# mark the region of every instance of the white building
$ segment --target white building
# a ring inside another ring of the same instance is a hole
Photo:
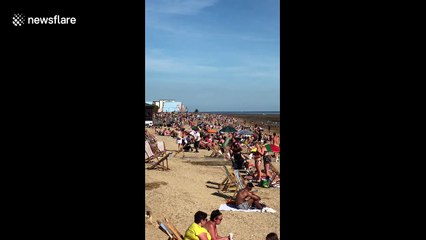
[[[158,106],[159,108],[158,112],[185,112],[187,111],[186,107],[182,102],[178,102],[174,100],[164,99],[160,99],[162,100],[152,101],[152,104],[154,104]]]

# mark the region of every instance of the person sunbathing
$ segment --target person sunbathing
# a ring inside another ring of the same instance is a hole
[[[217,142],[216,140],[214,143],[213,141],[212,154],[209,156],[214,157],[218,157],[223,155]]]
[[[171,134],[170,129],[170,128],[166,129],[165,129],[163,133],[164,136],[170,136],[170,132]]]
[[[249,182],[248,182],[245,188],[239,191],[236,197],[236,204],[238,209],[242,209],[247,210],[253,207],[257,208],[258,209],[263,209],[264,205],[259,202],[261,199],[260,197],[252,192],[253,187],[254,187],[253,183]]]
[[[224,159],[224,160],[228,161],[232,161],[231,151],[229,147],[226,147],[224,150],[224,155],[223,153]]]

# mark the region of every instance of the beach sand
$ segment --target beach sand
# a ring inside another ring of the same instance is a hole
[[[221,183],[225,177],[224,171],[220,165],[227,164],[230,168],[230,163],[224,160],[216,158],[215,159],[203,157],[212,153],[204,149],[200,149],[199,153],[189,152],[185,152],[185,158],[182,158],[181,152],[177,157],[173,157],[173,153],[169,158],[169,171],[153,170],[145,170],[145,197],[146,205],[150,208],[153,222],[167,218],[183,235],[188,227],[193,223],[194,213],[200,210],[206,212],[209,217],[212,210],[218,209],[221,204],[226,203],[226,198],[219,194],[216,185],[207,183],[212,182]],[[218,227],[219,236],[227,236],[230,232],[234,233],[234,239],[238,240],[247,239],[264,239],[267,234],[271,232],[275,232],[280,235],[280,188],[269,188],[255,187],[258,191],[257,193],[268,206],[276,210],[276,213],[254,213],[222,211],[224,220]],[[167,239],[167,235],[157,228],[156,224],[152,224],[145,220],[145,239],[152,240],[156,240]],[[168,136],[160,136],[155,134],[158,140],[165,142],[166,149],[173,152],[177,150],[176,140]],[[274,166],[278,169],[280,168],[280,163],[273,162]],[[224,194],[231,197],[233,192],[229,192]],[[154,129],[149,128],[148,131],[154,134]]]

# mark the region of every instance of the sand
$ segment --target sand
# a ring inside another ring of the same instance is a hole
[[[226,203],[226,198],[218,192],[217,185],[206,183],[211,182],[221,183],[225,177],[224,172],[219,165],[230,164],[224,160],[220,159],[204,158],[212,152],[200,148],[199,153],[189,152],[185,152],[185,159],[181,154],[176,157],[169,156],[169,171],[153,170],[145,170],[145,198],[146,204],[151,210],[153,222],[166,218],[173,223],[178,230],[183,234],[193,221],[193,217],[196,211],[203,211],[210,215],[211,211],[219,208],[220,204]],[[275,232],[280,235],[280,188],[269,188],[255,187],[258,191],[257,193],[268,206],[276,210],[276,213],[252,213],[223,211],[223,221],[218,227],[219,236],[227,236],[230,232],[234,233],[234,239],[238,240],[247,239],[264,239],[267,234],[271,232]],[[166,240],[167,236],[153,224],[145,220],[145,239],[152,240]],[[155,134],[159,141],[165,141],[166,149],[173,152],[177,150],[176,140],[169,136],[160,136]],[[279,169],[280,163],[272,163]],[[228,196],[232,196],[233,193],[224,193]],[[149,129],[150,133],[154,133],[153,129]],[[202,165],[207,162],[211,164]]]

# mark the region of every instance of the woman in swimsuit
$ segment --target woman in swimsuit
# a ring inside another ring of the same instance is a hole
[[[255,145],[256,147],[256,152],[254,152],[253,157],[253,158],[255,162],[256,174],[254,175],[257,175],[257,181],[260,182],[261,180],[262,173],[261,172],[261,165],[262,159],[264,152],[263,146],[258,142],[257,141]]]

